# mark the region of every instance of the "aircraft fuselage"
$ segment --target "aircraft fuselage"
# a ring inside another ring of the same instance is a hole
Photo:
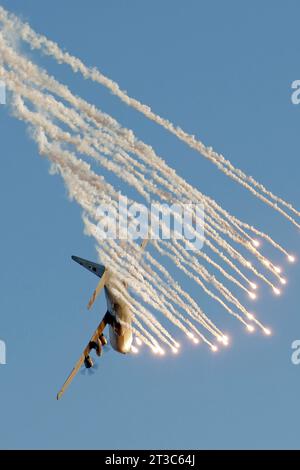
[[[111,291],[108,286],[105,286],[105,292],[108,312],[111,314],[115,321],[113,324],[109,325],[109,334],[111,346],[118,352],[123,354],[127,354],[130,350],[132,342],[131,317],[130,312],[127,306],[120,299],[115,297]]]

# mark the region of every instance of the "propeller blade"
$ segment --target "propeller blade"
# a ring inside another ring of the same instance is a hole
[[[82,376],[83,375],[87,375],[86,374],[90,375],[94,375],[97,370],[99,369],[99,365],[96,363],[94,363],[93,367],[87,369],[85,366],[82,367],[80,372]]]

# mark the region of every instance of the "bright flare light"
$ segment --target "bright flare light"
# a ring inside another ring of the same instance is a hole
[[[255,239],[253,240],[252,241],[253,245],[258,248],[260,245],[260,244],[259,240]]]
[[[256,294],[252,292],[249,292],[249,297],[254,300],[257,298]]]
[[[218,351],[218,347],[215,345],[213,345],[212,344],[211,349],[213,352],[217,352]]]
[[[254,319],[255,321],[255,318],[253,314],[249,313],[247,315],[248,319],[253,321]]]
[[[247,326],[247,330],[250,332],[254,332],[255,330],[254,326],[249,324]]]
[[[287,280],[284,278],[280,278],[280,282],[284,285],[288,284],[287,283]]]
[[[138,354],[139,351],[137,347],[136,349],[136,347],[132,345],[131,348],[131,352],[135,354]]]
[[[199,344],[199,339],[195,337],[194,336],[193,341],[195,344]]]
[[[276,272],[280,274],[282,271],[282,270],[279,266],[275,266],[274,268]]]
[[[256,290],[257,288],[257,284],[256,284],[252,282],[251,281],[250,285],[252,288],[252,289]]]
[[[192,332],[188,332],[187,335],[190,339],[194,339],[194,334]]]
[[[293,255],[289,255],[288,257],[288,261],[292,263],[296,262],[295,261],[295,257]]]
[[[267,328],[264,328],[263,330],[265,334],[269,336],[270,334],[271,336],[271,330]]]
[[[223,336],[219,336],[217,337],[217,341],[224,344],[226,347],[229,343],[229,339],[228,336],[224,335]]]
[[[275,287],[274,286],[273,291],[276,295],[280,295],[281,293],[280,289],[279,289]]]
[[[178,349],[176,347],[172,347],[172,351],[174,354],[178,354]]]
[[[139,346],[143,345],[142,344],[142,340],[138,337],[136,337],[135,340],[136,340],[136,344]]]

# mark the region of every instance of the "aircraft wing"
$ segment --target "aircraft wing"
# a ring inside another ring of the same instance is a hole
[[[89,301],[87,308],[90,310],[98,296],[105,285],[107,277],[107,271],[105,270],[98,284]]]
[[[59,400],[62,396],[70,384],[77,374],[84,363],[85,358],[89,355],[90,351],[90,342],[95,341],[101,336],[107,324],[107,314],[106,314],[100,323],[82,354],[63,386],[57,395],[57,400]]]

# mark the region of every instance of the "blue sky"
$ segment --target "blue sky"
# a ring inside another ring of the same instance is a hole
[[[25,448],[121,448],[187,448],[299,448],[299,400],[300,368],[291,364],[291,342],[300,338],[299,302],[300,265],[287,266],[288,285],[283,296],[276,298],[265,288],[252,309],[274,331],[271,338],[248,334],[221,310],[213,311],[213,305],[195,285],[189,287],[192,294],[232,337],[232,346],[215,355],[205,347],[191,345],[182,337],[183,349],[180,355],[157,358],[146,352],[134,357],[125,357],[112,353],[106,355],[94,376],[78,376],[62,401],[56,403],[55,396],[105,310],[104,298],[99,299],[93,313],[87,313],[85,306],[97,280],[69,260],[72,254],[92,259],[96,257],[93,240],[84,236],[79,208],[68,200],[61,178],[48,175],[48,161],[41,159],[23,124],[11,117],[8,106],[0,105],[1,156],[0,165],[1,256],[0,337],[7,344],[7,365],[0,367],[0,449]],[[88,64],[96,66],[129,93],[223,154],[235,164],[267,185],[272,191],[299,206],[299,149],[300,107],[291,104],[291,83],[299,78],[299,1],[259,1],[247,2],[232,1],[121,0],[59,1],[1,1],[0,4],[30,22],[34,29],[45,34]],[[296,229],[219,172],[210,163],[153,123],[121,103],[106,90],[71,74],[68,69],[35,55],[38,61],[76,92],[116,118],[157,150],[178,173],[239,217],[268,232],[292,252],[299,253],[299,234]]]

